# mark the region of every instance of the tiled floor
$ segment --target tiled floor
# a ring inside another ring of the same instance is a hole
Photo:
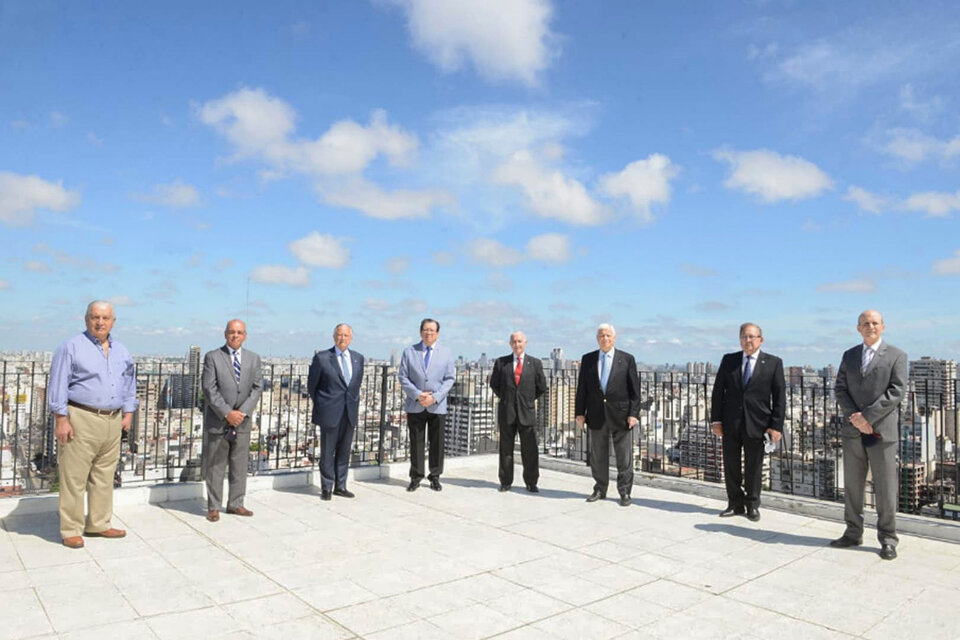
[[[0,638],[284,638],[536,639],[685,638],[955,638],[960,584],[960,545],[903,536],[898,561],[880,561],[874,540],[855,550],[833,550],[824,545],[843,531],[840,525],[767,509],[760,523],[716,517],[723,503],[687,494],[635,487],[633,507],[621,508],[612,500],[587,505],[590,478],[544,470],[539,496],[517,488],[506,494],[496,492],[495,468],[488,463],[462,466],[444,476],[444,490],[407,493],[401,480],[352,483],[357,499],[320,502],[314,488],[257,492],[247,497],[254,518],[223,516],[218,524],[205,521],[202,502],[119,507],[115,523],[130,532],[124,540],[89,539],[83,551],[60,547],[56,513],[6,516],[0,539]]]

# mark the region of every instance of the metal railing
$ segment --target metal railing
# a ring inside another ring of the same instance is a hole
[[[124,483],[198,479],[202,442],[202,399],[198,373],[185,362],[141,362],[137,374],[139,406],[121,463]],[[723,475],[720,440],[711,434],[709,415],[713,375],[641,370],[641,420],[633,434],[637,470],[720,483]],[[957,503],[958,471],[956,449],[960,388],[956,380],[923,380],[912,386],[900,410],[900,511],[941,516]],[[769,490],[833,501],[842,500],[842,458],[839,420],[831,379],[815,375],[791,376],[788,384],[786,421],[782,445],[766,458],[764,486]],[[56,486],[56,449],[46,397],[49,363],[0,361],[0,492],[46,492]],[[251,472],[310,467],[318,456],[318,438],[311,420],[312,402],[307,393],[306,363],[264,365],[263,393],[254,420],[251,448]],[[394,366],[368,362],[364,370],[359,419],[352,452],[352,465],[379,464],[407,459],[407,436],[402,394]],[[448,401],[445,442],[448,456],[497,451],[496,401],[487,384],[489,370],[462,367]],[[586,462],[589,455],[587,439],[575,423],[574,404],[576,369],[547,370],[548,391],[538,401],[538,438],[542,455]]]

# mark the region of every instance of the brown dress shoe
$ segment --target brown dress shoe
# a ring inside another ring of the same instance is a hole
[[[72,537],[67,537],[62,540],[64,546],[73,549],[78,549],[84,547],[84,541],[82,536],[70,536]]]
[[[241,506],[234,509],[228,509],[227,512],[229,514],[243,516],[253,516],[254,514],[252,511]]]
[[[219,510],[209,510],[206,519],[211,522],[217,522],[220,517]]]
[[[126,531],[121,529],[111,528],[98,532],[84,532],[84,536],[91,537],[116,538],[122,538],[126,536]]]

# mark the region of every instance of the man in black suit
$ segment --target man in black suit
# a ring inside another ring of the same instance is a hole
[[[781,440],[785,413],[785,386],[782,359],[759,350],[763,340],[761,327],[752,323],[743,323],[739,335],[742,351],[727,354],[723,356],[713,388],[711,415],[713,433],[722,439],[724,473],[728,504],[719,516],[746,515],[750,521],[760,520],[759,510],[765,433],[774,442]]]
[[[538,493],[539,465],[535,423],[536,419],[535,402],[547,389],[541,361],[524,354],[527,341],[524,332],[516,331],[510,335],[511,355],[502,356],[495,361],[490,378],[491,388],[500,401],[498,405],[499,449],[499,470],[500,492],[508,491],[513,483],[514,471],[514,442],[519,432],[524,481],[528,492]]]
[[[351,326],[339,323],[334,330],[333,336],[335,344],[331,349],[316,352],[308,373],[308,391],[313,401],[312,422],[320,427],[320,448],[321,500],[331,500],[331,494],[347,498],[356,497],[346,486],[353,437],[358,421],[359,394],[363,376],[364,356],[348,348],[353,338]]]
[[[639,378],[634,357],[630,354],[614,348],[616,333],[612,325],[604,323],[598,326],[597,339],[599,350],[582,355],[575,398],[576,423],[583,429],[589,428],[590,460],[592,474],[595,481],[594,488],[586,502],[593,502],[606,497],[609,480],[609,446],[612,438],[618,471],[617,482],[621,506],[631,505],[630,495],[633,483],[633,429],[639,422],[640,399]]]

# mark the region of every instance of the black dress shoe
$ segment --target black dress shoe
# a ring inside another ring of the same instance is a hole
[[[331,500],[331,491],[327,490],[322,490],[321,495],[321,500],[327,501]]]
[[[622,495],[619,500],[619,506],[623,507],[627,507],[632,504],[630,495]]]
[[[537,485],[528,484],[526,487],[527,491],[531,493],[539,493],[539,489],[538,489]]]
[[[586,500],[588,502],[595,502],[602,499],[605,499],[606,495],[598,490],[594,490]]]
[[[751,506],[746,508],[746,516],[748,520],[755,522],[760,520],[760,513],[757,507]]]
[[[718,515],[721,517],[730,517],[738,515],[744,515],[746,511],[744,506],[729,506]]]
[[[499,492],[506,492],[510,490],[511,486],[512,485],[505,484],[501,484],[499,488]]]
[[[442,486],[439,480],[437,479],[431,479],[430,482],[430,488],[435,491],[440,491],[442,490]]]
[[[845,535],[837,539],[833,540],[828,545],[835,548],[848,548],[858,546],[862,543],[862,540],[858,540],[850,538]]]
[[[348,498],[352,498],[356,497],[354,493],[344,488],[345,489],[334,489],[333,494],[340,497]]]
[[[880,558],[886,560],[892,560],[897,557],[897,553],[896,549],[893,545],[889,544],[882,544],[881,550],[879,554]]]
[[[406,490],[409,492],[411,492],[415,491],[419,488],[420,484],[420,480],[411,480]]]

